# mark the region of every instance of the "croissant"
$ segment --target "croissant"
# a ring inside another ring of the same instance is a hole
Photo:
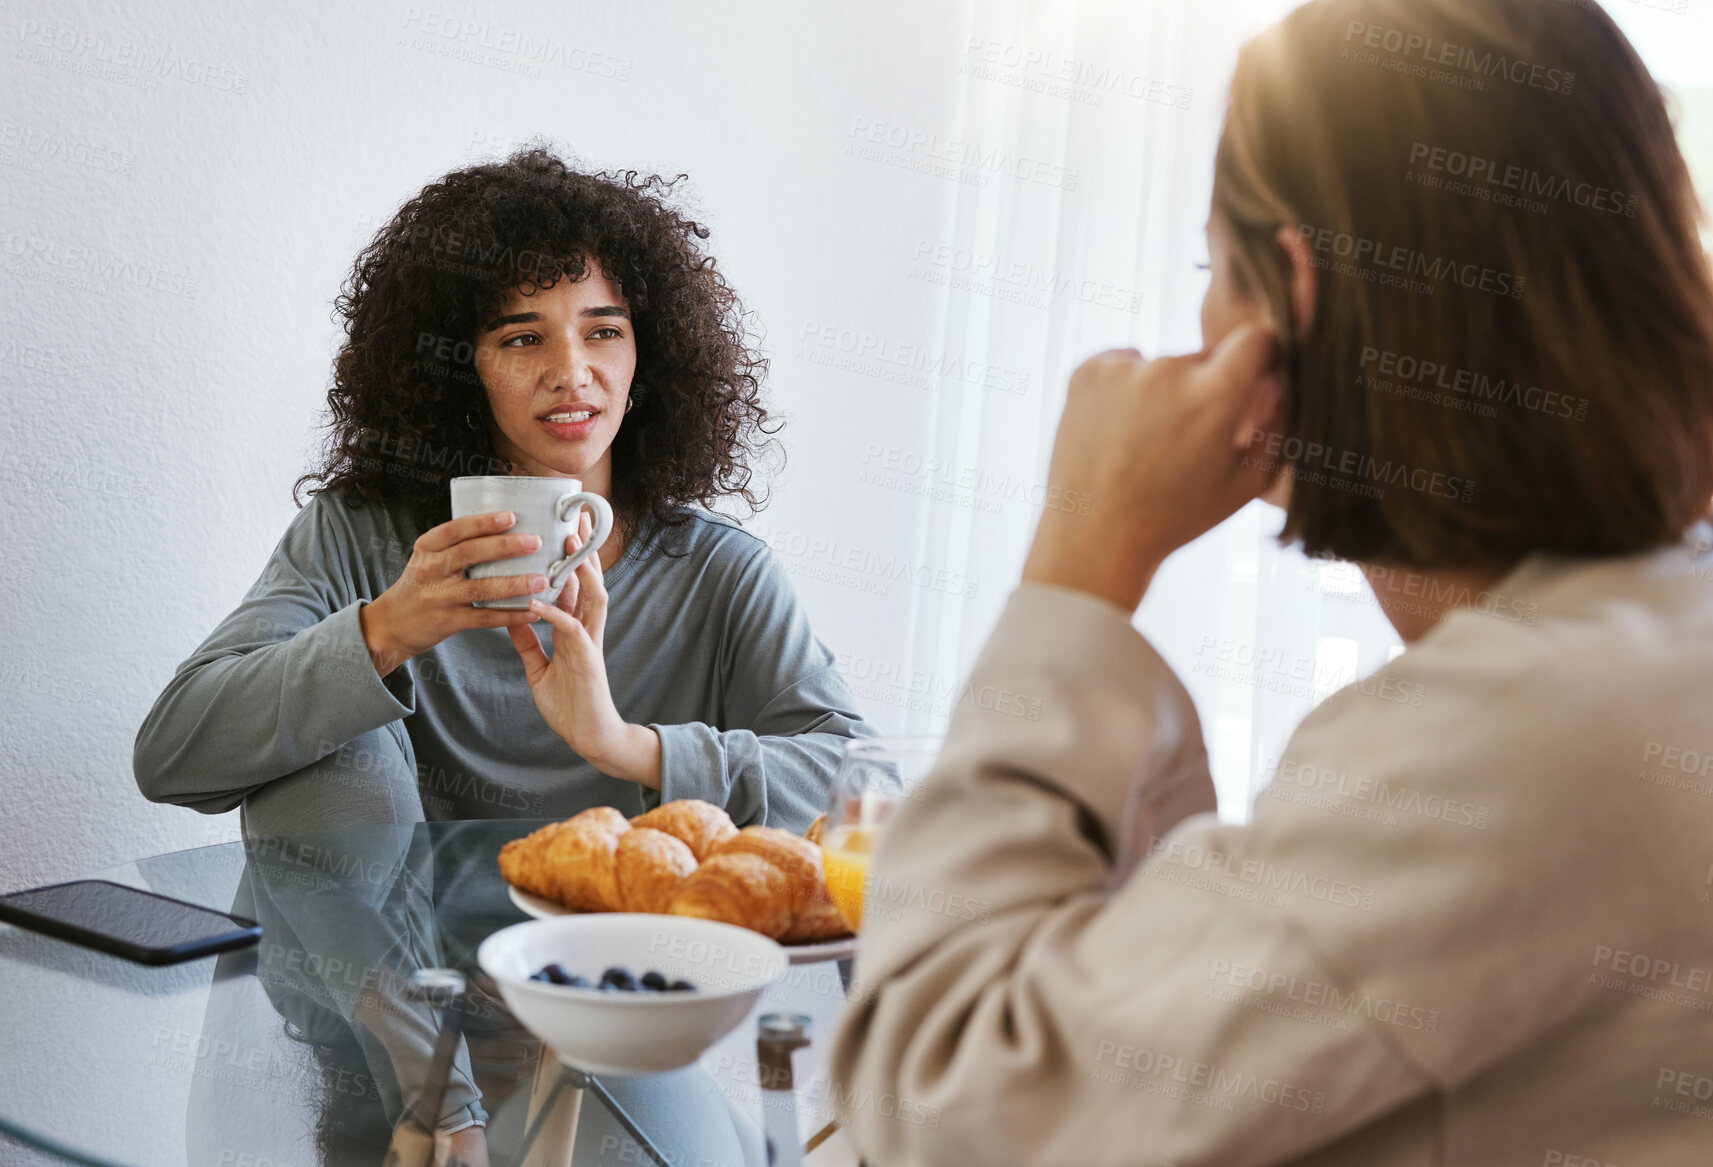
[[[583,910],[617,910],[608,906],[620,902],[613,870],[613,862],[619,838],[630,826],[615,808],[599,807],[583,812],[568,823],[568,828],[555,834],[542,858],[547,887],[543,894]]]
[[[723,852],[712,855],[682,886],[669,906],[671,914],[701,918],[750,928],[774,939],[782,939],[793,921],[791,884],[786,872],[755,853]]]
[[[684,884],[670,908],[674,914],[689,915],[755,928],[787,943],[825,939],[850,932],[827,892],[819,849],[809,841],[777,828],[747,827],[716,851]],[[778,875],[765,881],[768,894],[784,903],[787,920],[778,933],[750,922],[758,917],[771,927],[775,922],[771,915],[764,916],[749,902],[761,880],[754,863],[736,863],[740,855],[758,860]]]
[[[613,867],[618,894],[612,911],[667,913],[682,885],[698,866],[692,847],[682,840],[661,830],[635,826],[621,836],[614,855]]]
[[[679,799],[659,806],[631,820],[630,826],[658,829],[678,838],[689,847],[697,863],[704,861],[712,851],[738,833],[730,817],[723,809],[697,799]]]
[[[504,845],[498,858],[502,877],[521,889],[583,911],[622,911],[678,914],[737,924],[786,942],[827,939],[850,932],[827,893],[818,847],[808,840],[776,828],[752,827],[739,831],[724,810],[700,800],[668,802],[627,822],[615,808],[595,807]]]
[[[505,843],[499,855],[499,868],[505,881],[530,893],[559,902],[567,902],[568,895],[582,902],[601,898],[588,889],[589,867],[598,865],[582,861],[583,854],[609,855],[616,848],[617,836],[629,828],[628,822],[613,808],[602,807],[589,809],[568,820],[547,825],[524,838]],[[562,878],[570,876],[576,888],[562,888]]]

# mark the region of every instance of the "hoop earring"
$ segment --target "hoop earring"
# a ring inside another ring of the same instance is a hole
[[[635,396],[627,396],[627,400],[624,412],[628,414],[635,406]]]
[[[480,423],[473,417],[474,410],[467,410],[465,416],[465,422],[468,429],[475,431],[480,429]]]

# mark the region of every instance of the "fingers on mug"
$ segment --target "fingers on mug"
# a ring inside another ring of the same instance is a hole
[[[588,540],[572,554],[556,560],[548,567],[547,578],[550,589],[558,587],[565,576],[597,552],[611,532],[613,521],[612,509],[607,500],[598,494],[586,491],[567,495],[560,499],[556,507],[558,522],[567,522],[574,511],[586,505],[594,514],[594,528]]]

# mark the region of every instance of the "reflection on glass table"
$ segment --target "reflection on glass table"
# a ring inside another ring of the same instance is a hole
[[[36,1152],[0,1143],[7,1161],[239,1167],[378,1166],[407,1110],[433,1105],[441,1131],[480,1121],[490,1162],[517,1164],[529,1118],[553,1089],[588,1085],[544,1066],[539,1043],[513,1020],[475,959],[477,946],[494,931],[523,920],[496,871],[499,847],[541,825],[524,819],[329,830],[167,854],[97,875],[256,919],[265,930],[258,947],[166,968],[150,968],[0,924],[0,1046],[7,1054],[7,1089],[0,1092],[0,1130]],[[657,1075],[601,1078],[583,1092],[574,1141],[577,1165],[648,1163],[650,1144],[664,1162],[741,1165],[765,1162],[761,1129],[763,1094],[753,1016],[689,1067]],[[794,966],[756,1004],[755,1014],[783,1011],[810,1016],[816,1035],[829,1035],[843,1003],[848,964]],[[834,1115],[823,1040],[797,1055],[800,1129],[818,1132]],[[427,999],[411,978],[429,968],[461,973],[465,990],[453,1001]],[[433,1083],[432,1064],[446,1009],[457,1010],[457,1030],[444,1083]],[[565,1161],[545,1135],[528,1158],[530,1166]]]

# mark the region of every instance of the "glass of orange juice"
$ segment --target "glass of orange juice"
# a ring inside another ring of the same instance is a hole
[[[885,828],[938,756],[943,739],[936,737],[857,738],[847,743],[835,780],[821,839],[823,862],[829,894],[852,931],[860,931],[869,882],[869,863]]]

